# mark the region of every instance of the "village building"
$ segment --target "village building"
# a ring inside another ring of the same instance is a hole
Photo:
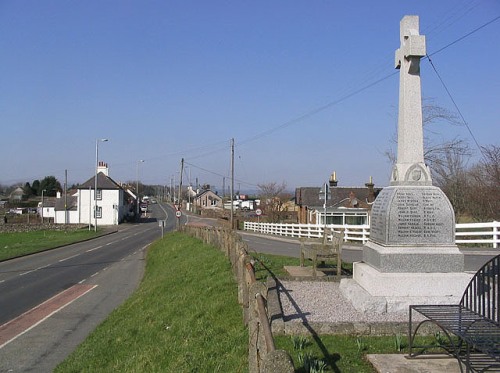
[[[212,191],[210,190],[203,190],[194,197],[194,202],[196,210],[203,209],[208,209],[223,208],[223,203],[222,198]]]
[[[346,187],[338,186],[338,182],[335,171],[330,177],[329,182],[322,187],[302,187],[296,188],[295,195],[295,200],[298,210],[298,223],[303,224],[318,224],[322,225],[326,224],[343,225],[364,225],[369,224],[371,207],[376,197],[383,188],[375,188],[371,178],[369,182],[363,187]],[[327,198],[325,203],[325,194]]]
[[[96,180],[94,176],[78,187],[76,208],[78,213],[77,221],[81,224],[97,224],[97,226],[113,225],[117,225],[122,222],[129,216],[134,215],[135,198],[131,193],[125,190],[109,176],[109,169],[107,164],[103,162],[99,162],[99,166],[97,170],[97,190],[95,195],[95,190]]]

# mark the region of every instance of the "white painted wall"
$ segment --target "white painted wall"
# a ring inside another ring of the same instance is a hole
[[[67,211],[66,214],[66,218],[65,216],[65,212],[63,211],[56,211],[55,214],[55,218],[54,222],[57,224],[78,224],[80,223],[79,218],[79,212],[77,211]]]
[[[97,219],[97,226],[110,225],[118,225],[123,219],[126,213],[126,209],[123,205],[123,190],[106,190],[102,190],[102,199],[97,201],[97,206],[102,208],[102,217]],[[90,223],[93,225],[95,221],[93,213],[94,209],[94,190],[84,189],[79,189],[78,208],[78,219],[81,224],[89,224],[89,217],[90,219]]]

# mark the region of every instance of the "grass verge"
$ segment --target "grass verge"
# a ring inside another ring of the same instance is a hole
[[[366,354],[385,354],[408,353],[408,344],[407,337],[399,335],[389,336],[359,336],[337,335],[313,336],[294,336],[279,336],[275,337],[276,348],[288,351],[293,360],[297,373],[320,372],[365,373],[377,372],[366,358]],[[420,344],[437,344],[435,337],[418,337],[416,342]]]
[[[220,251],[188,236],[178,233],[171,233],[152,245],[148,252],[145,276],[138,290],[120,307],[109,316],[68,359],[57,367],[54,372],[248,372],[247,352],[248,334],[243,322],[241,309],[237,302],[237,289],[228,260]]]
[[[0,261],[38,252],[64,245],[92,238],[100,234],[99,232],[90,231],[86,229],[78,230],[44,230],[28,232],[0,233]]]
[[[268,276],[279,278],[283,278],[288,276],[288,273],[285,271],[284,266],[300,266],[300,259],[298,258],[276,255],[257,253],[249,253],[255,260],[255,264],[254,266],[256,274],[256,279],[259,281],[265,281]],[[342,273],[352,273],[352,263],[342,263]],[[311,262],[307,260],[306,266],[312,266]],[[327,267],[336,268],[329,264]]]

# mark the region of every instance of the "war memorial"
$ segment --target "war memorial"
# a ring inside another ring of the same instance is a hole
[[[381,191],[374,203],[371,216],[370,239],[363,248],[363,262],[354,263],[352,279],[342,279],[340,286],[341,291],[359,311],[371,311],[380,313],[407,312],[409,304],[442,304],[457,303],[472,276],[464,271],[464,258],[454,241],[455,220],[453,207],[441,189],[432,185],[431,173],[424,160],[420,65],[421,58],[427,55],[425,36],[419,34],[419,16],[405,16],[400,22],[400,36],[401,44],[395,55],[395,67],[400,70],[397,161],[392,170],[390,185]]]

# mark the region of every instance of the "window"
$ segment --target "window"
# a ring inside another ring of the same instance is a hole
[[[344,211],[342,212],[327,212],[326,219],[326,224],[341,225],[363,225],[367,224],[367,212],[356,212]],[[325,216],[324,212],[319,212],[319,224],[325,224]]]
[[[102,218],[102,207],[98,206],[97,206],[94,213],[94,218],[98,218],[98,219]]]
[[[366,224],[366,216],[351,216],[347,215],[346,218],[346,224],[351,225],[362,225]]]
[[[96,195],[96,199],[98,200],[102,200],[102,191],[101,189],[97,189]]]

